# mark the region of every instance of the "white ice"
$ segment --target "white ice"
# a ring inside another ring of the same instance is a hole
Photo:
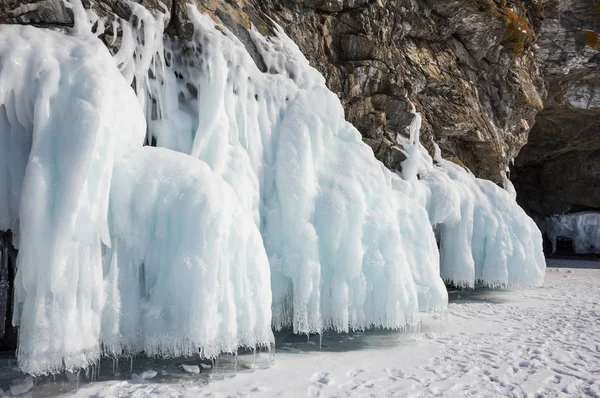
[[[187,373],[194,374],[199,374],[200,372],[200,368],[196,365],[189,365],[183,364],[182,366],[183,370]]]
[[[18,354],[20,367],[26,372],[37,373],[84,366],[99,357],[100,318],[105,300],[102,267],[101,240],[109,241],[107,217],[113,159],[142,144],[145,130],[145,123],[135,96],[116,68],[108,50],[97,39],[87,36],[77,37],[31,27],[0,26],[0,168],[0,230],[12,229],[16,233],[19,252],[15,285],[14,323],[19,326]]]
[[[596,212],[579,212],[581,213],[562,214],[558,214],[538,220],[539,226],[542,232],[546,234],[552,243],[553,252],[556,252],[557,240],[561,238],[571,240],[576,253],[583,254],[600,254],[600,213]]]
[[[324,78],[310,66],[297,47],[280,30],[276,36],[267,40],[254,31],[252,36],[270,73],[261,73],[242,44],[224,28],[216,29],[211,19],[190,7],[190,15],[196,31],[190,45],[193,50],[182,53],[174,43],[167,43],[165,58],[155,60],[148,92],[152,98],[142,102],[156,103],[155,118],[149,118],[149,131],[159,145],[186,152],[206,162],[233,187],[247,213],[252,214],[261,231],[270,265],[273,300],[273,325],[275,329],[291,326],[297,332],[319,332],[325,329],[343,331],[373,327],[399,328],[418,323],[418,310],[443,310],[447,301],[444,285],[439,277],[439,260],[434,237],[423,209],[405,195],[392,189],[392,175],[374,157],[370,148],[362,142],[359,132],[344,119],[343,109],[337,97],[326,88]]]
[[[148,370],[143,372],[142,372],[140,376],[143,380],[148,380],[152,379],[157,376],[157,371],[153,370]]]
[[[0,27],[0,143],[0,186],[0,230],[11,229],[17,234],[19,248],[15,320],[20,326],[19,367],[34,374],[89,366],[102,354],[138,353],[162,356],[201,354],[211,356],[240,347],[271,344],[271,328],[291,327],[299,333],[358,330],[372,327],[401,328],[419,323],[418,311],[443,311],[449,301],[442,278],[471,287],[478,278],[491,285],[541,284],[544,270],[540,232],[505,190],[437,157],[435,162],[418,142],[419,118],[416,114],[401,176],[384,168],[355,128],[345,120],[340,100],[326,88],[324,79],[279,28],[273,38],[250,33],[269,72],[263,74],[235,35],[192,8],[188,11],[196,33],[186,49],[162,36],[165,18],[132,4],[136,25],[122,22],[123,38],[114,59],[98,39],[86,30],[97,18],[74,3],[78,23],[72,33],[65,34],[29,27]],[[164,148],[141,148],[146,128],[149,140]],[[129,85],[135,80],[137,98]]]
[[[469,171],[442,158],[437,147],[434,160],[421,145],[405,144],[405,149],[411,155],[403,164],[402,179],[398,178],[394,180],[397,189],[406,192],[411,192],[413,197],[418,198],[429,214],[429,219],[439,241],[441,277],[459,286],[473,287],[477,281],[493,286],[525,285],[538,286],[543,283],[546,264],[543,253],[541,233],[532,219],[518,206],[512,193],[487,180],[475,178]],[[413,130],[418,130],[419,121],[419,116],[413,124]]]
[[[235,352],[238,347],[268,346],[273,340],[270,324],[271,304],[269,265],[260,234],[250,214],[241,207],[232,188],[219,177],[203,162],[190,156],[163,148],[143,147],[119,160],[115,166],[110,199],[110,231],[113,250],[106,250],[104,273],[109,284],[108,299],[105,305],[101,338],[105,351],[118,355],[123,351],[134,354],[142,351],[151,356],[192,356],[200,351],[203,356],[213,357],[222,352]]]

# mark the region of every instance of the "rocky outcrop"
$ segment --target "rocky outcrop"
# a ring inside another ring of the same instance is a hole
[[[270,25],[263,17],[268,16],[284,28],[311,62],[326,78],[330,89],[338,94],[346,110],[346,116],[359,130],[378,158],[391,169],[398,169],[404,157],[395,146],[403,141],[412,118],[412,103],[423,116],[422,142],[431,148],[432,139],[439,144],[445,156],[465,165],[480,177],[500,181],[500,175],[527,140],[527,134],[546,94],[533,46],[535,38],[534,29],[539,24],[541,9],[536,2],[472,0],[439,1],[429,0],[378,1],[368,0],[312,0],[308,1],[286,0],[237,1],[243,13],[266,34]],[[201,1],[206,9],[232,27],[231,15],[237,15],[228,2]]]
[[[254,53],[246,30],[253,24],[264,33],[270,32],[272,20],[282,26],[311,62],[326,78],[330,89],[338,94],[344,105],[348,119],[357,127],[378,158],[391,169],[398,169],[404,157],[396,146],[403,141],[413,117],[411,102],[423,116],[422,142],[431,148],[432,140],[439,144],[445,156],[467,166],[478,176],[500,181],[502,172],[526,142],[528,133],[546,93],[534,49],[535,30],[540,24],[542,8],[538,1],[511,0],[328,0],[190,0],[229,27]],[[0,5],[0,22],[64,26],[72,24],[72,16],[61,0],[21,1],[10,0]],[[167,33],[185,39],[192,34],[186,18],[186,0],[172,0],[164,3],[171,15]],[[103,0],[95,2],[83,1],[85,8],[91,7],[102,17],[129,18],[127,3],[121,0]],[[143,5],[156,10],[163,9],[158,0],[143,0]]]
[[[539,34],[540,56],[543,62],[545,79],[548,83],[549,95],[529,136],[529,141],[517,158],[513,178],[522,205],[532,213],[544,215],[585,210],[600,210],[600,2],[593,0],[545,0],[544,18]]]

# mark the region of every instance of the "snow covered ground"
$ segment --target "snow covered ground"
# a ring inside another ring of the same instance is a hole
[[[115,380],[110,374],[110,361],[103,365],[99,383],[81,382],[79,389],[73,376],[70,381],[36,381],[36,387],[24,396],[39,397],[64,393],[70,397],[214,397],[339,396],[374,397],[397,396],[538,396],[553,397],[600,396],[600,261],[578,260],[549,260],[544,288],[497,291],[485,290],[451,292],[448,313],[436,316],[422,315],[421,331],[398,332],[374,331],[351,334],[325,334],[320,351],[318,336],[305,337],[290,335],[277,335],[277,351],[270,368],[268,354],[259,355],[255,365],[253,354],[239,356],[237,372],[232,371],[232,358],[223,358],[216,372],[204,365],[198,366],[202,374],[185,374],[180,368],[181,360],[163,361],[135,360],[132,372],[139,374],[148,370],[159,371],[155,378],[147,380],[135,376],[130,380]],[[119,369],[126,374],[130,364],[121,359]],[[4,361],[3,369],[14,368],[14,361]],[[0,384],[6,390],[10,383],[5,377]]]

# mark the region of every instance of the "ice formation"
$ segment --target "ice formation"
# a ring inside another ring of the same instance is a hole
[[[538,221],[541,231],[547,235],[551,242],[553,252],[556,252],[557,240],[562,239],[567,239],[572,241],[575,252],[579,254],[600,254],[600,213],[594,212],[579,212],[581,213],[561,214],[553,215]]]
[[[165,19],[131,3],[136,25],[121,21],[122,43],[114,58],[88,28],[100,20],[73,1],[77,27],[68,35],[29,27],[0,27],[0,230],[15,230],[19,248],[15,320],[20,325],[19,366],[27,372],[40,373],[83,367],[95,362],[101,354],[139,353],[164,356],[201,354],[211,356],[245,346],[266,345],[272,341],[271,328],[292,327],[295,332],[345,331],[372,327],[399,328],[418,323],[418,312],[444,310],[448,300],[442,278],[471,287],[478,278],[491,285],[542,283],[544,266],[540,232],[505,190],[437,157],[433,160],[418,142],[420,118],[416,115],[401,176],[386,170],[345,117],[340,101],[325,87],[325,81],[279,28],[271,39],[250,32],[268,72],[261,73],[239,39],[191,7],[189,13],[195,32],[189,44],[161,38]],[[145,137],[159,148],[141,147]]]
[[[403,146],[410,157],[403,163],[402,179],[395,179],[396,189],[411,193],[426,208],[439,244],[441,277],[445,280],[460,286],[472,287],[479,281],[491,286],[526,285],[539,285],[543,283],[546,264],[543,254],[541,233],[534,222],[516,203],[513,194],[489,181],[476,178],[467,170],[442,158],[438,147],[433,159],[416,138],[410,143]],[[411,136],[417,134],[420,122],[418,114],[412,126]]]
[[[0,230],[11,229],[16,232],[18,251],[15,291],[14,321],[19,327],[18,357],[20,366],[24,371],[34,373],[84,366],[99,355],[100,318],[104,302],[101,244],[109,241],[107,218],[113,159],[142,144],[145,131],[145,123],[135,96],[116,68],[108,50],[97,40],[88,36],[77,37],[31,27],[0,26],[0,150]]]
[[[241,206],[232,188],[213,172],[206,163],[187,155],[162,148],[144,147],[119,160],[115,165],[110,198],[110,232],[113,250],[106,256],[105,273],[111,286],[105,308],[101,338],[106,351],[119,355],[122,351],[135,353],[143,351],[150,356],[191,356],[201,350],[201,355],[212,358],[222,352],[235,352],[238,346],[254,347],[271,343],[273,338],[270,326],[271,314],[271,300],[268,262],[261,237],[252,217]]]
[[[343,331],[373,327],[401,328],[418,322],[418,310],[442,310],[448,300],[439,273],[439,261],[434,237],[424,211],[409,211],[419,206],[403,194],[392,189],[391,174],[374,157],[369,147],[362,143],[360,133],[345,120],[341,103],[325,86],[324,78],[310,66],[297,47],[282,32],[268,40],[253,31],[252,36],[270,73],[261,73],[239,40],[224,28],[216,29],[213,20],[191,8],[189,15],[196,29],[190,48],[179,52],[177,43],[167,43],[165,58],[155,63],[166,68],[154,68],[147,103],[156,103],[156,118],[149,120],[149,132],[157,145],[185,152],[206,162],[234,188],[246,212],[253,215],[262,235],[271,268],[271,285],[273,296],[273,325],[275,329],[291,326],[297,332],[320,332],[325,329]]]

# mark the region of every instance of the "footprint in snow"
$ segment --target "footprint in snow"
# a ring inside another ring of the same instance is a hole
[[[320,384],[327,385],[333,384],[333,380],[327,372],[316,372],[311,378],[311,382]]]
[[[405,372],[399,369],[393,369],[387,368],[383,370],[387,371],[386,372],[392,379],[397,380],[403,378],[407,377],[406,376]]]
[[[364,370],[362,369],[352,369],[347,372],[346,376],[349,377],[353,378],[360,374],[364,372]]]

